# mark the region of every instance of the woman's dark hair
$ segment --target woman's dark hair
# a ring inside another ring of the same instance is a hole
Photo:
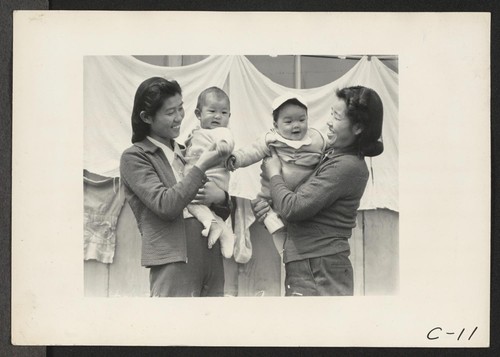
[[[272,112],[274,122],[277,122],[279,117],[280,112],[283,108],[286,105],[291,104],[296,105],[305,109],[307,115],[307,110],[308,110],[307,106],[306,106],[297,99],[293,98],[284,102],[277,108]]]
[[[336,91],[337,97],[345,101],[346,105],[346,115],[349,119],[352,125],[358,124],[363,130],[357,137],[356,142],[358,146],[358,154],[361,156],[376,156],[382,153],[384,148],[383,144],[380,140],[382,132],[383,116],[383,104],[378,94],[372,89],[361,86],[354,86],[341,89]]]
[[[141,119],[140,114],[143,110],[148,116],[154,116],[164,103],[165,100],[177,94],[182,95],[181,89],[178,83],[174,80],[170,81],[160,77],[152,77],[142,82],[137,89],[134,99],[134,104],[131,117],[132,127],[133,132],[132,139],[132,143],[142,141],[150,133],[150,125]]]

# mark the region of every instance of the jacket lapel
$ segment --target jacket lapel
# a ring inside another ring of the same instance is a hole
[[[146,138],[139,142],[133,144],[137,146],[142,149],[146,153],[154,167],[160,179],[165,186],[171,187],[177,183],[173,170],[162,149],[161,149]]]

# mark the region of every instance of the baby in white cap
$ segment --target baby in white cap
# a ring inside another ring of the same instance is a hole
[[[293,190],[313,171],[319,162],[326,145],[326,140],[318,130],[308,127],[308,120],[307,103],[301,96],[291,93],[287,93],[275,99],[272,104],[273,114],[273,128],[260,137],[251,145],[232,152],[227,161],[227,167],[231,170],[251,165],[271,155],[270,147],[274,147],[282,163],[282,175],[288,187]],[[284,224],[275,212],[271,210],[265,218],[264,223],[271,234],[281,256],[283,249],[283,243],[286,236],[284,232]],[[258,196],[263,199],[270,200],[269,181],[262,179],[262,189]]]

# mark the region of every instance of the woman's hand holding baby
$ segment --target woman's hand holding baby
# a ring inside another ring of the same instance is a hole
[[[204,172],[222,162],[223,158],[216,149],[216,143],[213,143],[210,147],[201,154],[198,160],[195,165],[197,167],[202,171]]]
[[[255,198],[257,199],[251,200],[251,204],[252,210],[256,219],[258,222],[262,222],[265,218],[270,209],[270,204],[266,200],[259,198]]]
[[[195,198],[192,202],[194,204],[200,204],[210,206],[213,204],[219,204],[223,202],[226,198],[225,192],[221,189],[213,182],[209,181],[204,186],[200,188]]]
[[[270,157],[266,157],[263,161],[262,166],[262,173],[269,179],[276,175],[280,175],[282,166],[281,162],[276,151],[272,146],[270,149],[271,155]]]

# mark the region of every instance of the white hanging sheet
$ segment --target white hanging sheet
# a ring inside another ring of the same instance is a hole
[[[85,56],[84,61],[84,168],[91,172],[106,176],[119,176],[119,162],[122,152],[131,145],[131,116],[135,92],[142,81],[153,76],[158,76],[177,80],[182,88],[186,115],[182,125],[182,130],[179,142],[183,142],[198,123],[194,113],[197,97],[202,90],[211,86],[224,87],[233,58],[229,56],[212,56],[192,65],[177,67],[167,67],[151,65],[138,60],[131,56]]]
[[[105,176],[119,176],[119,158],[124,149],[131,145],[131,128],[130,117],[136,88],[144,80],[155,75],[177,80],[182,88],[186,114],[178,141],[183,142],[198,122],[194,114],[197,96],[204,89],[211,86],[223,88],[229,75],[229,92],[232,113],[229,126],[235,138],[236,148],[249,144],[272,126],[272,115],[271,104],[274,98],[286,92],[296,92],[308,100],[310,125],[326,133],[326,123],[330,114],[334,91],[345,86],[362,85],[372,88],[381,96],[384,106],[383,138],[385,150],[381,156],[366,159],[371,175],[359,209],[387,208],[398,212],[398,75],[387,67],[375,57],[364,57],[348,72],[341,78],[324,86],[310,89],[296,89],[285,87],[273,82],[257,70],[245,56],[211,56],[195,64],[181,67],[165,67],[146,64],[130,56],[86,56],[84,62],[84,169]],[[232,174],[229,191],[231,195],[249,199],[255,198],[260,189],[260,164],[255,164],[250,167],[238,170]]]
[[[245,56],[236,56],[230,71],[230,81],[231,115],[230,126],[235,138],[236,148],[249,144],[260,134],[273,126],[271,103],[278,96],[286,92],[293,92],[301,95],[308,103],[309,125],[326,133],[326,123],[331,112],[332,101],[335,90],[346,86],[361,85],[374,89],[381,97],[384,107],[383,139],[385,148],[384,153],[378,157],[365,159],[370,170],[370,178],[364,195],[361,201],[360,209],[387,208],[398,212],[398,76],[375,57],[364,57],[347,73],[339,79],[324,86],[310,89],[292,89],[273,82],[257,70]],[[235,196],[253,199],[260,190],[260,164],[255,164],[247,168],[239,169],[232,174],[230,185],[230,193]]]

